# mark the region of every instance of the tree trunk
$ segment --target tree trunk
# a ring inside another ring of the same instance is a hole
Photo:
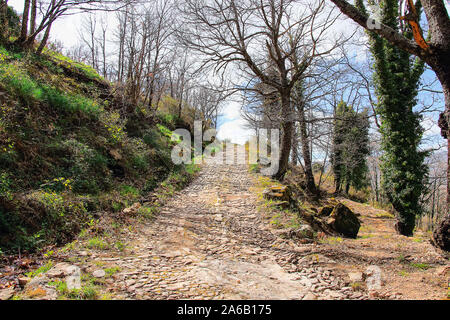
[[[24,5],[24,7],[22,19],[21,32],[17,42],[22,44],[26,41],[28,33],[29,12],[30,10],[30,0],[25,0]]]
[[[30,25],[30,34],[32,34],[35,32],[36,28],[36,24],[37,8],[37,0],[32,0],[31,7]]]
[[[278,172],[274,176],[274,178],[281,181],[284,177],[288,169],[290,153],[292,144],[292,136],[293,132],[294,124],[292,120],[290,106],[290,91],[286,91],[281,94],[281,102],[282,112],[284,119],[281,125],[282,133],[282,137],[280,155]]]
[[[448,227],[450,224],[450,212],[449,214],[450,206],[450,141],[449,143],[450,135],[450,60],[450,56],[444,53],[443,57],[437,59],[436,64],[431,66],[436,73],[442,85],[445,99],[445,112],[441,114],[439,122],[442,136],[447,139],[447,149],[448,153],[447,158],[448,163],[447,164],[447,213],[444,217],[442,222],[435,230],[433,234],[434,243],[442,249],[447,251],[449,250],[448,237]],[[446,245],[443,239],[447,239]],[[447,231],[447,234],[443,233]]]
[[[7,41],[8,37],[8,31],[9,27],[8,22],[8,5],[7,0],[4,0],[0,1],[0,41]]]
[[[52,24],[49,24],[46,29],[44,36],[36,52],[37,55],[40,55],[45,47],[49,38],[51,27]]]
[[[296,126],[294,126],[293,140],[292,145],[292,164],[293,166],[297,166],[298,162],[298,130]]]
[[[312,165],[310,148],[307,130],[306,118],[305,116],[304,105],[302,102],[299,108],[299,118],[300,136],[302,152],[303,157],[304,161],[304,168],[306,180],[306,188],[308,193],[313,195],[317,194],[317,189],[315,184],[314,177],[312,169]]]

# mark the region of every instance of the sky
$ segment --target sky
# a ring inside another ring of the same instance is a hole
[[[241,104],[234,99],[234,101],[230,101],[224,105],[222,114],[219,118],[218,125],[218,138],[223,140],[229,138],[232,142],[241,144],[245,143],[253,133],[252,129],[246,128],[246,122],[243,118],[240,112],[241,108]],[[51,39],[61,41],[66,49],[76,45],[79,41],[80,15],[70,15],[57,20],[52,28]],[[438,145],[443,144],[444,140],[440,138],[440,130],[437,124],[437,120],[436,115],[432,116],[426,116],[422,124],[426,131],[425,135],[427,143],[435,147]],[[343,32],[347,34],[355,31],[355,24],[347,18],[339,22],[334,29],[335,33]],[[20,14],[23,10],[23,0],[9,0],[8,4],[14,8]],[[449,12],[450,4],[450,0],[445,0]],[[431,71],[427,76],[435,76]],[[421,99],[427,99],[426,97]]]

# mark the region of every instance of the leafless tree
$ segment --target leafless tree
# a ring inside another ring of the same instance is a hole
[[[275,177],[281,179],[287,171],[291,148],[294,123],[293,109],[291,103],[291,90],[302,77],[315,58],[328,54],[336,48],[337,41],[326,46],[322,43],[328,31],[338,17],[326,6],[325,1],[255,0],[236,1],[232,0],[214,0],[210,1],[188,0],[182,7],[185,19],[183,19],[185,44],[204,56],[204,66],[212,66],[217,74],[231,67],[246,79],[246,86],[242,88],[242,82],[236,88],[249,91],[254,90],[255,81],[274,88],[279,96],[283,120],[281,125],[282,133],[280,168]],[[277,77],[273,79],[268,72],[270,67],[276,67]]]

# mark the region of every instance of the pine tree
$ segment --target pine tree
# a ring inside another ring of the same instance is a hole
[[[334,126],[332,163],[335,181],[336,192],[340,192],[344,185],[347,194],[351,185],[358,190],[367,185],[367,175],[368,169],[366,159],[369,154],[369,124],[367,110],[361,113],[355,112],[351,106],[341,102],[338,106],[336,112]]]
[[[381,165],[383,190],[397,213],[397,220],[396,229],[401,235],[411,236],[414,230],[416,218],[421,212],[419,201],[420,196],[424,189],[423,181],[427,174],[427,168],[424,162],[427,153],[419,151],[419,146],[423,134],[423,130],[420,124],[421,116],[413,110],[416,100],[420,78],[424,70],[424,63],[418,59],[413,59],[412,55],[391,44],[386,40],[373,32],[368,32],[370,40],[370,47],[374,62],[374,77],[378,102],[377,111],[381,119],[382,148],[384,152]],[[380,4],[382,20],[381,22],[401,33],[398,15],[398,0],[382,0]],[[362,13],[367,14],[362,0],[357,0],[356,5]],[[411,40],[413,34],[407,29],[402,33]],[[417,1],[417,10],[421,11],[420,1]]]

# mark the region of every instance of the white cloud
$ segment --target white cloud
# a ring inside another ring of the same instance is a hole
[[[230,139],[232,143],[243,144],[248,140],[251,135],[253,135],[253,130],[246,128],[246,122],[243,118],[238,118],[233,120],[225,122],[219,127],[217,137],[221,140]]]

